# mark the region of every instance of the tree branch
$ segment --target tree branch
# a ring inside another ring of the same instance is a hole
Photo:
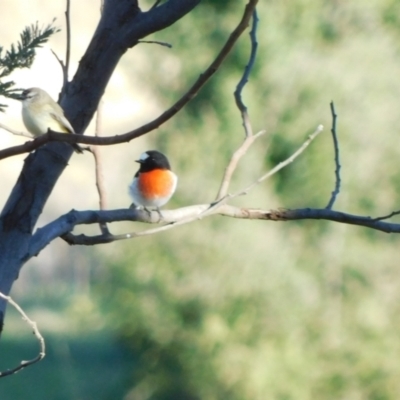
[[[337,114],[336,114],[333,101],[332,103],[331,101],[330,106],[332,118],[332,125],[331,130],[334,147],[335,174],[335,186],[328,204],[326,207],[328,210],[332,208],[340,191],[341,180],[340,175],[340,171],[341,167],[340,162],[339,147],[336,129]]]
[[[104,178],[103,158],[102,157],[100,148],[97,146],[91,146],[90,149],[93,155],[95,163],[95,176],[96,186],[99,197],[99,209],[104,211],[107,207],[107,199]],[[103,101],[101,100],[98,107],[96,117],[96,123],[95,136],[100,136],[102,129],[102,109]],[[103,235],[109,234],[108,226],[104,223],[100,223],[100,229]]]
[[[154,223],[161,222],[159,213],[155,212],[150,213],[144,210],[132,209],[118,209],[120,210],[94,211],[95,210],[79,211],[73,210],[63,215],[41,228],[38,228],[33,235],[27,252],[23,258],[26,261],[36,255],[52,241],[57,238],[64,235],[74,229],[75,226],[87,224],[95,224],[125,221],[147,222]],[[163,216],[167,212],[163,210]]]
[[[60,66],[62,71],[63,81],[61,92],[62,95],[66,89],[68,81],[68,74],[70,62],[70,57],[71,37],[70,14],[70,0],[66,0],[66,9],[65,13],[66,27],[66,49],[65,64],[52,49],[51,51],[53,55],[54,55]]]
[[[219,215],[234,218],[244,219],[276,221],[315,220],[324,220],[365,227],[387,233],[400,233],[400,224],[381,221],[381,217],[374,218],[325,209],[316,209],[306,208],[289,210],[291,209],[265,210],[261,209],[236,207],[228,204],[222,204],[215,207],[211,204],[195,205],[174,210],[162,210],[162,219],[157,211],[150,212],[142,210],[125,209],[104,211],[79,211],[73,210],[36,232],[34,236],[26,257],[28,259],[37,254],[51,241],[60,236],[70,244],[79,245],[94,245],[108,243],[118,240],[130,239],[142,236],[146,236],[161,232],[213,215]],[[88,236],[83,234],[75,235],[70,232],[77,226],[86,224],[118,222],[119,221],[146,222],[152,224],[161,222],[166,224],[159,227],[137,232],[133,232],[117,235],[107,235]]]
[[[248,137],[253,135],[248,113],[247,108],[242,100],[242,91],[245,85],[247,84],[250,74],[255,62],[257,53],[257,48],[258,46],[256,34],[257,34],[258,18],[256,9],[254,9],[252,18],[253,22],[252,27],[250,34],[251,48],[249,61],[245,69],[242,77],[238,84],[236,89],[234,93],[236,104],[241,113],[243,124],[245,131],[245,136]]]
[[[305,209],[281,210],[270,211],[265,215],[266,219],[277,221],[287,221],[311,219],[332,221],[340,223],[361,226],[387,233],[400,233],[400,224],[387,222],[383,222],[381,217],[374,218],[367,216],[360,216],[337,211],[330,210],[325,208],[323,209],[319,209],[303,208]]]
[[[60,66],[62,71],[63,81],[63,88],[65,87],[66,81],[66,68],[63,62],[58,56],[52,49],[50,49],[53,55],[56,59]]]
[[[230,182],[240,160],[246,153],[247,151],[257,138],[264,134],[266,131],[262,131],[253,136],[252,127],[246,107],[242,100],[242,91],[248,80],[256,58],[257,50],[257,26],[258,20],[257,11],[253,10],[253,22],[250,34],[251,49],[248,63],[234,93],[235,102],[241,114],[242,119],[245,132],[245,140],[232,156],[228,165],[225,170],[221,185],[216,198],[217,200],[223,198],[227,193],[229,188]]]
[[[124,44],[129,48],[137,44],[137,37],[136,33],[139,29],[142,37],[164,29],[170,26],[185,15],[200,3],[202,0],[169,0],[164,3],[155,7],[150,8],[147,12],[140,12],[134,24],[127,25],[123,29],[122,33],[125,38]],[[115,8],[115,4],[111,4],[111,7]]]
[[[166,48],[171,48],[173,47],[170,43],[158,41],[150,40],[141,40],[137,42],[139,43],[148,44],[157,44],[161,46],[168,47]]]
[[[26,137],[31,139],[35,139],[34,138],[30,133],[22,131],[18,131],[8,127],[5,125],[1,123],[0,124],[0,129],[6,130],[7,131],[13,134],[13,135]]]
[[[311,143],[323,130],[323,126],[319,125],[315,131],[311,134],[298,150],[297,150],[289,157],[285,160],[276,165],[275,167],[244,189],[236,193],[234,196],[235,197],[246,194],[255,186],[259,184],[265,180],[268,179],[282,169],[294,161],[299,155],[305,151],[305,150]]]
[[[39,353],[34,359],[25,361],[21,361],[20,365],[12,369],[9,369],[5,371],[0,372],[0,378],[11,375],[41,360],[45,357],[45,344],[44,339],[37,327],[37,323],[31,320],[26,314],[23,310],[11,297],[7,296],[0,292],[0,297],[5,300],[13,306],[21,315],[23,320],[27,322],[28,325],[32,328],[33,332],[39,343],[40,349]]]
[[[70,0],[66,0],[66,9],[65,13],[66,27],[66,52],[65,67],[63,77],[63,89],[66,88],[66,85],[68,81],[68,75],[70,64],[71,41],[71,34],[70,13]]]
[[[217,195],[216,200],[220,199],[227,195],[229,188],[230,182],[232,178],[234,172],[241,158],[246,154],[248,150],[251,146],[258,138],[266,133],[266,131],[260,131],[255,135],[247,136],[240,147],[235,151],[230,160],[228,165],[225,170],[224,175],[222,179],[220,188]]]
[[[151,6],[150,10],[155,8],[160,4],[162,0],[156,0],[154,4]]]

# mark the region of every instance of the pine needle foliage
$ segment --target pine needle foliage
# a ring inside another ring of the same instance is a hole
[[[22,89],[14,88],[15,82],[11,80],[5,81],[1,80],[3,79],[11,74],[15,69],[30,68],[34,60],[36,53],[36,49],[39,48],[48,41],[49,37],[61,30],[53,26],[54,19],[51,24],[40,28],[38,22],[26,27],[25,28],[20,35],[20,40],[16,45],[12,44],[9,50],[5,51],[1,45],[0,48],[0,95],[5,97],[17,99],[18,97],[18,92]],[[0,103],[0,111],[3,112],[6,105]]]

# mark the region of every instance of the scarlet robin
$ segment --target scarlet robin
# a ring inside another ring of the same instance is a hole
[[[136,207],[153,208],[158,209],[167,203],[174,193],[176,189],[178,179],[175,173],[172,172],[169,162],[166,156],[160,152],[155,150],[150,150],[141,154],[140,158],[136,160],[140,165],[139,169],[136,173],[132,182],[129,187],[129,193],[132,199],[133,203]]]

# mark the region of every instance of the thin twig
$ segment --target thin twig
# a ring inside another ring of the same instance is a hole
[[[160,4],[162,0],[156,0],[155,2],[150,9],[151,10],[155,8]]]
[[[220,199],[226,195],[229,189],[230,182],[240,160],[247,152],[251,145],[261,136],[267,132],[263,130],[259,132],[255,135],[249,136],[246,135],[245,139],[240,147],[235,151],[230,160],[227,167],[226,167],[219,191],[218,192],[216,199]]]
[[[106,192],[104,182],[104,174],[103,165],[99,151],[99,146],[91,146],[91,149],[94,155],[96,163],[96,184],[99,196],[99,205],[101,210],[107,209],[107,205]],[[101,136],[102,118],[102,110],[103,100],[100,101],[97,111],[96,117],[95,136]]]
[[[258,0],[250,0],[245,8],[241,21],[230,35],[225,44],[209,67],[204,71],[184,95],[173,105],[163,113],[152,121],[136,129],[121,135],[105,136],[100,137],[81,135],[66,135],[61,133],[49,132],[40,136],[33,141],[28,142],[22,145],[10,147],[6,149],[0,150],[0,160],[19,154],[30,152],[51,141],[60,141],[70,143],[77,143],[97,145],[110,145],[128,142],[156,129],[175,115],[193,98],[210,78],[214,75],[241,35],[247,28],[254,9],[256,7]]]
[[[66,9],[65,13],[66,25],[66,51],[65,64],[51,48],[52,55],[53,54],[60,65],[62,70],[63,82],[61,93],[65,91],[68,80],[68,74],[70,62],[71,35],[70,22],[70,0],[66,0]]]
[[[107,200],[104,176],[103,162],[99,146],[90,146],[90,149],[93,155],[95,163],[95,167],[96,187],[98,192],[99,198],[99,207],[101,211],[107,209]],[[96,115],[96,119],[95,136],[100,136],[102,129],[102,110],[103,100],[100,100]],[[106,235],[110,234],[109,230],[106,223],[101,223],[99,224],[102,234]]]
[[[392,217],[400,214],[400,210],[398,211],[394,211],[387,215],[379,217],[374,218],[371,220],[378,221],[379,221],[391,218]]]
[[[340,158],[338,141],[337,137],[336,128],[337,115],[335,111],[334,105],[331,101],[330,106],[332,118],[332,122],[331,131],[333,140],[334,148],[335,172],[335,186],[328,204],[326,207],[328,209],[332,209],[333,206],[340,191],[341,182],[340,173],[341,166],[340,163]]]
[[[319,125],[316,129],[308,138],[302,145],[299,149],[295,151],[292,155],[285,160],[276,165],[273,169],[259,178],[254,182],[243,190],[240,191],[231,196],[231,198],[237,197],[246,194],[255,186],[259,184],[265,180],[268,179],[282,169],[295,160],[311,143],[323,130],[323,126]]]
[[[34,137],[29,133],[21,131],[18,131],[8,127],[5,125],[1,123],[0,124],[0,128],[5,130],[13,134],[13,135],[26,137],[32,139],[34,139]]]
[[[71,40],[71,35],[70,14],[70,0],[66,0],[66,9],[65,13],[66,25],[66,52],[65,69],[65,73],[63,83],[63,88],[67,86],[66,85],[68,81],[68,77],[70,62]]]
[[[29,326],[33,329],[33,333],[39,342],[40,348],[39,354],[35,358],[31,360],[26,360],[21,361],[20,365],[12,369],[9,369],[5,371],[0,372],[0,378],[13,374],[41,360],[45,357],[45,344],[44,339],[37,327],[37,323],[31,320],[17,303],[9,296],[7,296],[0,292],[0,297],[7,301],[10,304],[22,315],[22,319],[26,321]]]
[[[174,47],[172,45],[166,42],[158,41],[143,40],[139,40],[138,43],[156,44],[166,47],[170,48]]]
[[[51,51],[54,56],[60,65],[61,69],[62,69],[63,81],[63,88],[65,87],[66,79],[66,68],[63,62],[53,50],[51,48]]]
[[[254,9],[252,17],[253,22],[252,27],[250,33],[251,49],[249,61],[245,69],[242,77],[238,84],[234,93],[236,104],[239,109],[241,113],[244,128],[246,137],[253,136],[252,128],[249,117],[247,109],[245,105],[242,100],[242,91],[244,87],[247,83],[256,59],[258,43],[256,33],[257,35],[258,18],[256,9]]]

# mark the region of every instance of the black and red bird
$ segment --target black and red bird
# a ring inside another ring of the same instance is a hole
[[[135,175],[133,180],[129,187],[129,193],[135,206],[147,208],[154,208],[158,209],[167,203],[174,193],[176,189],[178,178],[171,170],[169,162],[165,155],[155,150],[150,150],[143,153],[137,161],[140,165],[139,169]]]

